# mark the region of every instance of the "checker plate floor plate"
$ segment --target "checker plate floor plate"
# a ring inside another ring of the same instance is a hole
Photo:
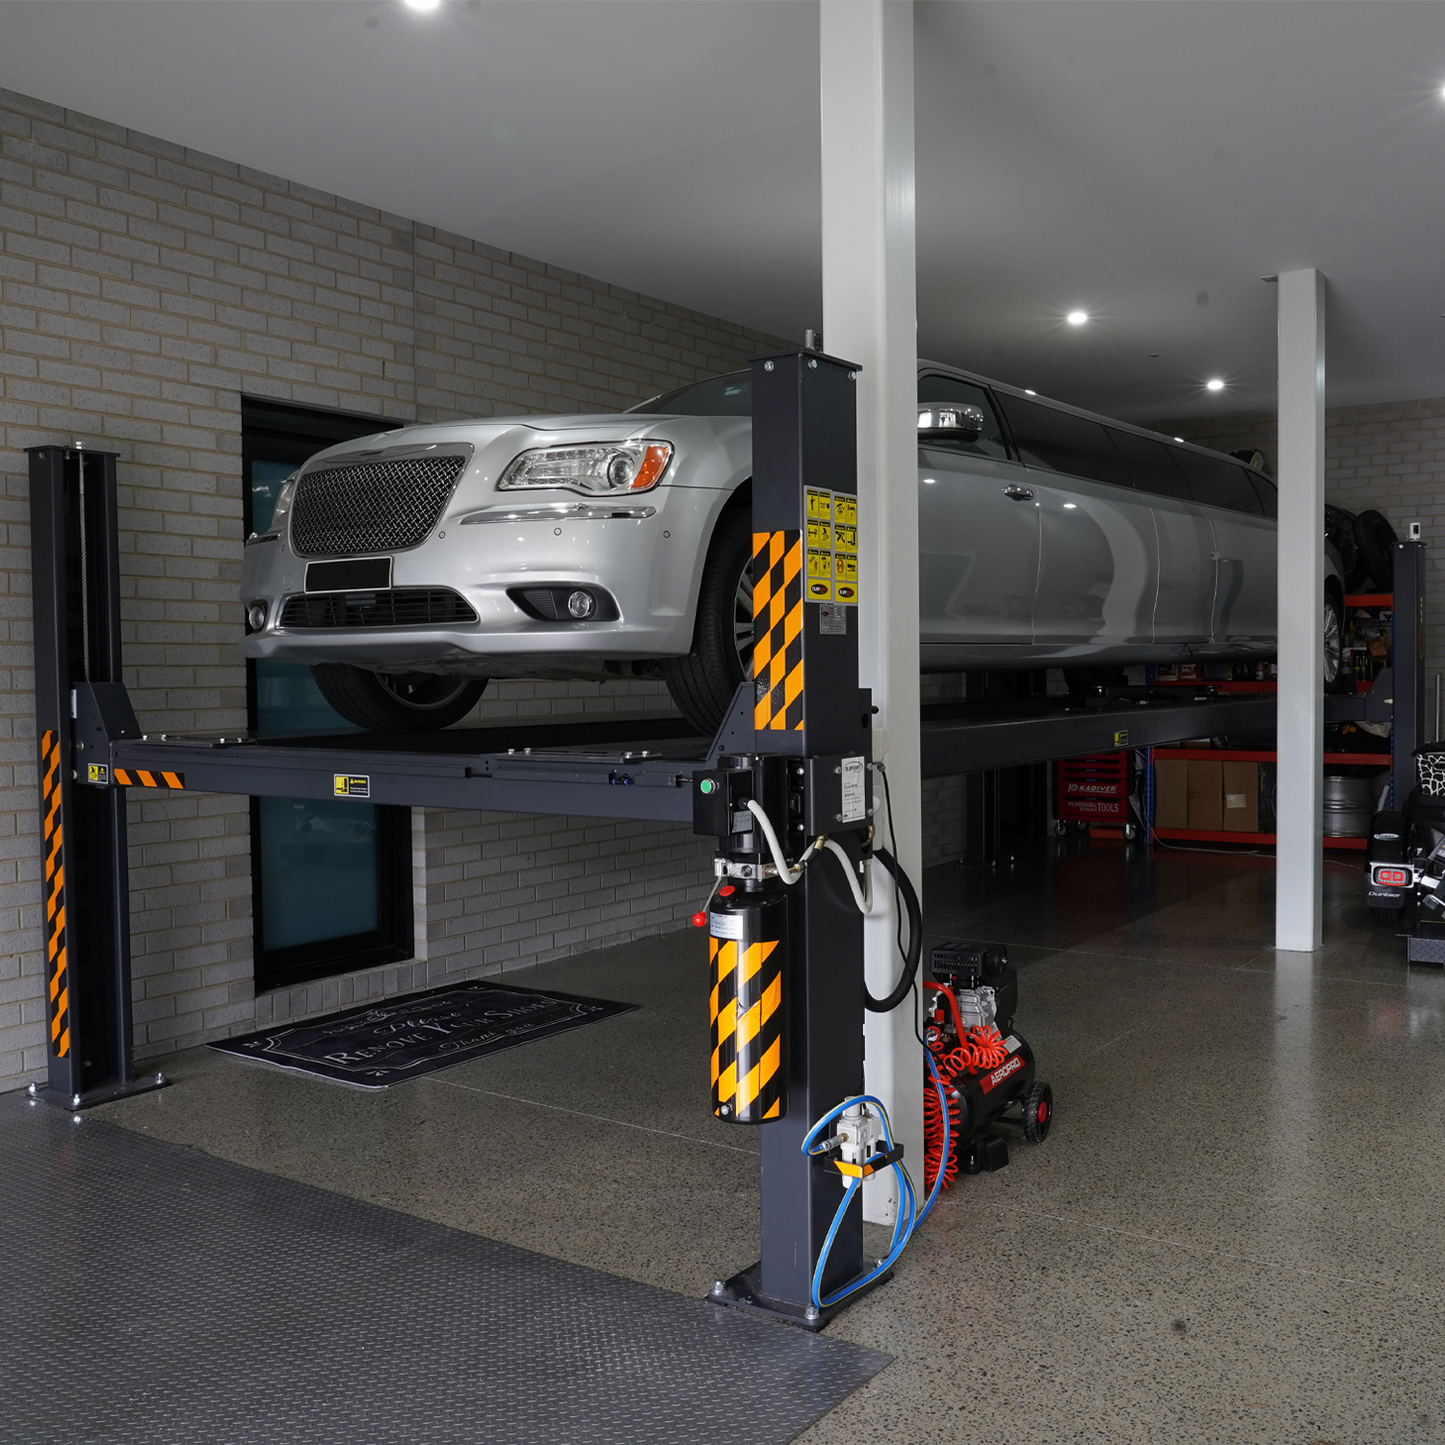
[[[169,1445],[407,1445],[505,1441],[512,1445],[787,1442],[890,1362],[886,1355],[508,1246],[151,1139],[11,1094],[0,1098],[0,1293],[12,1339],[0,1356],[0,1395],[6,1444]]]

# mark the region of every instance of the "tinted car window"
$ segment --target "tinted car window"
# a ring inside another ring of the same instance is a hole
[[[978,440],[970,443],[948,442],[947,450],[1007,459],[1008,453],[1001,427],[990,396],[985,389],[952,377],[926,373],[918,382],[918,402],[923,403],[960,403],[978,408],[984,416],[984,425]],[[934,446],[931,441],[925,445]]]
[[[1006,417],[1021,459],[1027,465],[1123,486],[1131,486],[1130,475],[1103,424],[1047,406],[1000,393],[999,401]]]
[[[1140,490],[1163,496],[1190,500],[1192,495],[1184,474],[1175,460],[1170,447],[1162,441],[1111,427],[1107,429],[1129,472],[1133,484]]]
[[[1179,448],[1171,448],[1189,480],[1198,502],[1215,507],[1263,516],[1264,507],[1251,481],[1250,473],[1243,465],[1220,456],[1212,456]]]
[[[712,378],[677,389],[646,401],[629,410],[636,413],[696,416],[751,416],[750,372],[744,370]]]
[[[1278,497],[1276,485],[1268,478],[1256,471],[1251,470],[1250,477],[1264,509],[1264,515],[1272,519],[1278,520]]]

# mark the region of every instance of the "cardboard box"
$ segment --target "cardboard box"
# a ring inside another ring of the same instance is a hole
[[[1169,760],[1160,758],[1157,754],[1154,764],[1155,781],[1154,800],[1155,811],[1154,826],[1161,828],[1188,828],[1188,773],[1189,763],[1185,760]]]
[[[1259,833],[1259,764],[1253,761],[1223,760],[1221,764],[1223,801],[1222,824],[1223,831]]]
[[[1223,802],[1222,767],[1220,761],[1189,761],[1188,766],[1188,827],[1192,830],[1223,832]]]

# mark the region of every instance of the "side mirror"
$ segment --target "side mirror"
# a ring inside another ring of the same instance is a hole
[[[919,442],[925,444],[971,443],[977,441],[982,433],[985,421],[982,411],[974,406],[963,404],[924,404],[919,406],[917,423]]]

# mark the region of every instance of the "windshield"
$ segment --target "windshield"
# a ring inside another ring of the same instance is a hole
[[[750,372],[738,371],[689,385],[650,399],[630,409],[633,413],[697,416],[751,416]]]

